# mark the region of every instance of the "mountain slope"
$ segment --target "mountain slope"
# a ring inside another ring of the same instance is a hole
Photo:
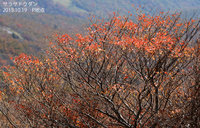
[[[45,13],[50,14],[57,14],[70,17],[77,18],[87,18],[91,14],[97,15],[104,16],[115,11],[119,11],[122,14],[127,14],[128,11],[132,11],[134,10],[133,5],[137,7],[141,5],[143,7],[147,10],[162,10],[166,11],[167,10],[176,11],[174,10],[188,12],[190,13],[195,11],[200,12],[200,0],[2,0],[7,2],[12,1],[19,1],[24,2],[22,1],[29,2],[33,1],[38,4],[37,7],[44,8],[45,8]],[[3,8],[3,4],[0,4],[0,12],[1,14]]]
[[[92,13],[96,15],[104,15],[111,12],[115,11],[119,11],[124,14],[125,12],[125,14],[129,11],[130,11],[134,10],[133,6],[134,4],[137,8],[140,5],[148,10],[154,9],[156,10],[158,9],[167,11],[166,10],[176,11],[174,10],[181,11],[186,11],[190,12],[195,11],[199,11],[200,9],[200,0],[52,0],[59,5],[61,5],[70,11],[76,13],[74,12],[78,12],[88,14]]]
[[[38,14],[34,14],[28,13],[26,14],[14,14],[0,15],[0,65],[6,64],[10,63],[9,58],[17,55],[23,52],[30,54],[37,55],[43,49],[47,49],[47,47],[49,43],[50,38],[56,34],[71,33],[80,31],[81,27],[81,23],[80,25],[81,20],[76,21],[72,18],[69,18],[58,15]],[[45,39],[48,37],[49,39]]]

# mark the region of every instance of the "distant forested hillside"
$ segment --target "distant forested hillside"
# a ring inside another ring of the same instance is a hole
[[[110,13],[114,11],[118,11],[122,13],[122,14],[126,14],[128,10],[129,11],[134,10],[133,5],[137,7],[140,6],[144,7],[147,10],[160,10],[183,11],[188,13],[199,12],[200,10],[200,0],[44,0],[40,1],[41,6],[46,5],[46,8],[47,6],[49,12],[55,12],[66,15],[75,16],[84,16],[88,14],[103,15]],[[49,4],[55,8],[48,6],[48,8],[46,3],[51,3]],[[59,8],[59,9],[56,8],[60,7]]]
[[[50,39],[50,38],[56,34],[71,33],[75,32],[80,31],[81,27],[81,20],[76,20],[72,18],[64,17],[59,15],[39,14],[34,14],[29,13],[25,14],[14,14],[0,15],[0,65],[8,64],[10,63],[9,58],[17,55],[23,52],[36,55],[44,49],[47,49]]]
[[[147,10],[162,10],[181,11],[191,13],[200,11],[200,0],[2,0],[5,1],[25,1],[27,2],[34,1],[38,3],[38,7],[42,7],[45,8],[46,13],[51,14],[56,14],[73,17],[78,18],[76,17],[87,18],[89,14],[100,15],[104,15],[114,11],[118,11],[122,13],[122,14],[126,14],[128,10],[129,11],[130,11],[134,10],[133,5],[137,7],[141,5],[143,7]],[[2,9],[2,5],[1,3],[0,8],[1,9]]]

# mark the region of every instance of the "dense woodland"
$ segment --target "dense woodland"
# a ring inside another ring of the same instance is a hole
[[[192,15],[196,12],[196,16],[199,16],[200,12],[199,6],[200,2],[199,0],[143,0],[139,1],[129,0],[105,0],[107,1],[101,0],[2,0],[0,6],[0,65],[6,65],[12,63],[9,58],[20,54],[21,53],[33,54],[37,56],[36,53],[43,52],[43,49],[46,49],[49,43],[49,39],[46,39],[46,36],[51,37],[55,35],[55,33],[63,34],[64,33],[68,33],[71,35],[75,35],[71,33],[76,33],[80,31],[84,32],[84,28],[85,24],[88,24],[88,19],[91,15],[95,15],[101,18],[107,18],[107,15],[111,15],[113,11],[120,12],[120,15],[127,15],[130,10],[135,14],[134,7],[138,7],[140,4],[144,11],[152,14],[161,10],[174,12],[175,11],[183,12],[183,17]],[[45,8],[45,13],[33,13],[29,12],[25,13],[1,13],[4,7],[3,2],[15,2],[33,2],[38,3],[36,7],[41,8]],[[9,34],[5,31],[1,31],[5,26],[12,30],[13,34]],[[17,38],[21,34],[21,39]]]
[[[128,14],[128,16],[121,16],[115,13],[107,20],[100,20],[95,17],[90,17],[90,26],[84,29],[84,34],[80,33],[73,35],[68,34],[56,35],[50,42],[49,48],[39,57],[32,55],[28,55],[23,53],[16,57],[12,58],[13,65],[2,67],[2,84],[0,105],[1,117],[2,119],[0,123],[2,127],[29,127],[40,128],[47,127],[94,128],[98,127],[111,128],[163,128],[178,127],[198,128],[200,125],[200,44],[199,36],[200,24],[200,19],[182,19],[180,13],[173,14],[161,12],[156,15],[148,15],[144,13],[137,13],[137,15]]]

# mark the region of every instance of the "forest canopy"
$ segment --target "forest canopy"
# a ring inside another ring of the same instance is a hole
[[[120,16],[114,13],[112,17],[107,21],[97,19],[93,16],[90,20],[90,25],[87,29],[84,35],[78,33],[72,37],[67,34],[56,36],[54,41],[50,41],[50,45],[44,56],[40,58],[31,55],[21,54],[17,57],[13,58],[14,66],[6,66],[2,67],[4,88],[1,92],[1,106],[0,110],[5,120],[1,121],[1,126],[24,127],[61,127],[80,128],[84,127],[88,128],[92,127],[129,128],[183,127],[198,127],[200,121],[199,117],[200,85],[200,64],[200,44],[199,39],[200,21],[192,19],[186,20],[181,19],[179,13],[171,14],[162,12],[153,16],[141,13],[136,15]]]

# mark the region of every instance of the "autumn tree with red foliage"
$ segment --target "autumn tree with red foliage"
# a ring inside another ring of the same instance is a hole
[[[128,16],[121,17],[114,14],[109,21],[102,21],[91,19],[91,26],[87,28],[88,32],[84,35],[78,34],[74,37],[67,35],[57,36],[55,42],[51,43],[50,49],[46,52],[49,54],[42,59],[22,54],[14,59],[15,66],[9,66],[4,68],[4,82],[7,87],[2,93],[1,103],[4,107],[1,111],[5,116],[12,126],[17,127],[95,127],[128,127],[132,128],[149,127],[153,128],[158,127],[175,127],[193,125],[191,121],[185,121],[188,119],[183,119],[184,123],[177,124],[177,121],[185,114],[186,110],[190,111],[191,107],[183,107],[186,103],[191,104],[198,96],[192,97],[189,92],[197,94],[189,88],[194,87],[199,89],[199,81],[197,84],[193,79],[197,73],[199,64],[197,61],[198,55],[193,51],[198,51],[199,42],[197,40],[199,32],[199,21],[192,20],[184,21],[180,18],[180,14],[169,14],[161,13],[156,16],[141,14],[136,15],[134,21]],[[197,104],[195,109],[200,108]],[[197,117],[195,121],[200,121]]]

